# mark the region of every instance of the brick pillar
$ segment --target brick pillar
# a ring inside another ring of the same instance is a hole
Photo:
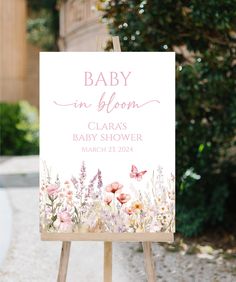
[[[26,65],[26,21],[27,17],[26,12],[26,0],[0,0],[0,101],[6,101],[10,102],[17,101],[25,97]]]

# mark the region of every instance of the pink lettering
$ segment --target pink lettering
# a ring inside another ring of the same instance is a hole
[[[90,72],[85,72],[85,86],[89,86],[93,85],[92,73]]]
[[[57,101],[53,101],[55,105],[56,104],[57,106],[66,107],[71,106],[75,108],[89,108],[93,105],[92,104],[88,104],[84,102],[78,102],[77,99],[74,103],[64,104],[58,103]]]
[[[115,101],[116,95],[115,91],[108,99],[108,102],[105,101],[106,97],[105,98],[106,94],[105,91],[101,96],[100,100],[99,101],[97,110],[100,112],[100,111],[104,111],[108,113],[110,113],[115,109],[126,109],[128,110],[137,108],[135,109],[137,109],[141,108],[151,103],[161,103],[157,100],[150,100],[144,103],[140,104],[139,105],[136,101],[122,102]]]

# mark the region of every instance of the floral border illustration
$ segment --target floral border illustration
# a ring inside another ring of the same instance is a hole
[[[173,174],[169,175],[163,175],[163,169],[159,166],[148,180],[142,180],[142,176],[146,171],[139,173],[137,172],[130,174],[130,183],[127,187],[117,181],[104,185],[102,174],[100,168],[90,180],[87,174],[87,169],[83,161],[81,167],[78,177],[73,176],[69,179],[61,179],[59,175],[53,179],[45,162],[41,173],[40,196],[40,230],[46,232],[91,232],[95,233],[103,232],[122,233],[127,232],[131,233],[144,232],[175,232],[175,178]],[[128,193],[131,188],[133,193]]]

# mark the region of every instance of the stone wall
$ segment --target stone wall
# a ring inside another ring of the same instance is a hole
[[[97,45],[97,37],[104,37],[108,35],[106,25],[101,22],[100,17],[101,14],[96,10],[96,0],[65,0],[61,2],[60,13],[60,32],[59,47],[61,51],[96,51]]]

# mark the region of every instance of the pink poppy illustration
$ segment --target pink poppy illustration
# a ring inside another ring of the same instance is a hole
[[[107,205],[111,205],[110,204],[112,201],[112,196],[110,195],[106,195],[104,199],[104,201]]]
[[[129,194],[121,193],[117,198],[117,199],[122,205],[126,203],[130,200],[131,196]]]
[[[57,185],[51,184],[47,186],[47,192],[49,196],[56,196],[57,195],[59,191],[59,187]]]
[[[108,192],[115,193],[119,190],[123,188],[123,185],[118,182],[114,182],[110,184],[106,187],[106,191]]]

